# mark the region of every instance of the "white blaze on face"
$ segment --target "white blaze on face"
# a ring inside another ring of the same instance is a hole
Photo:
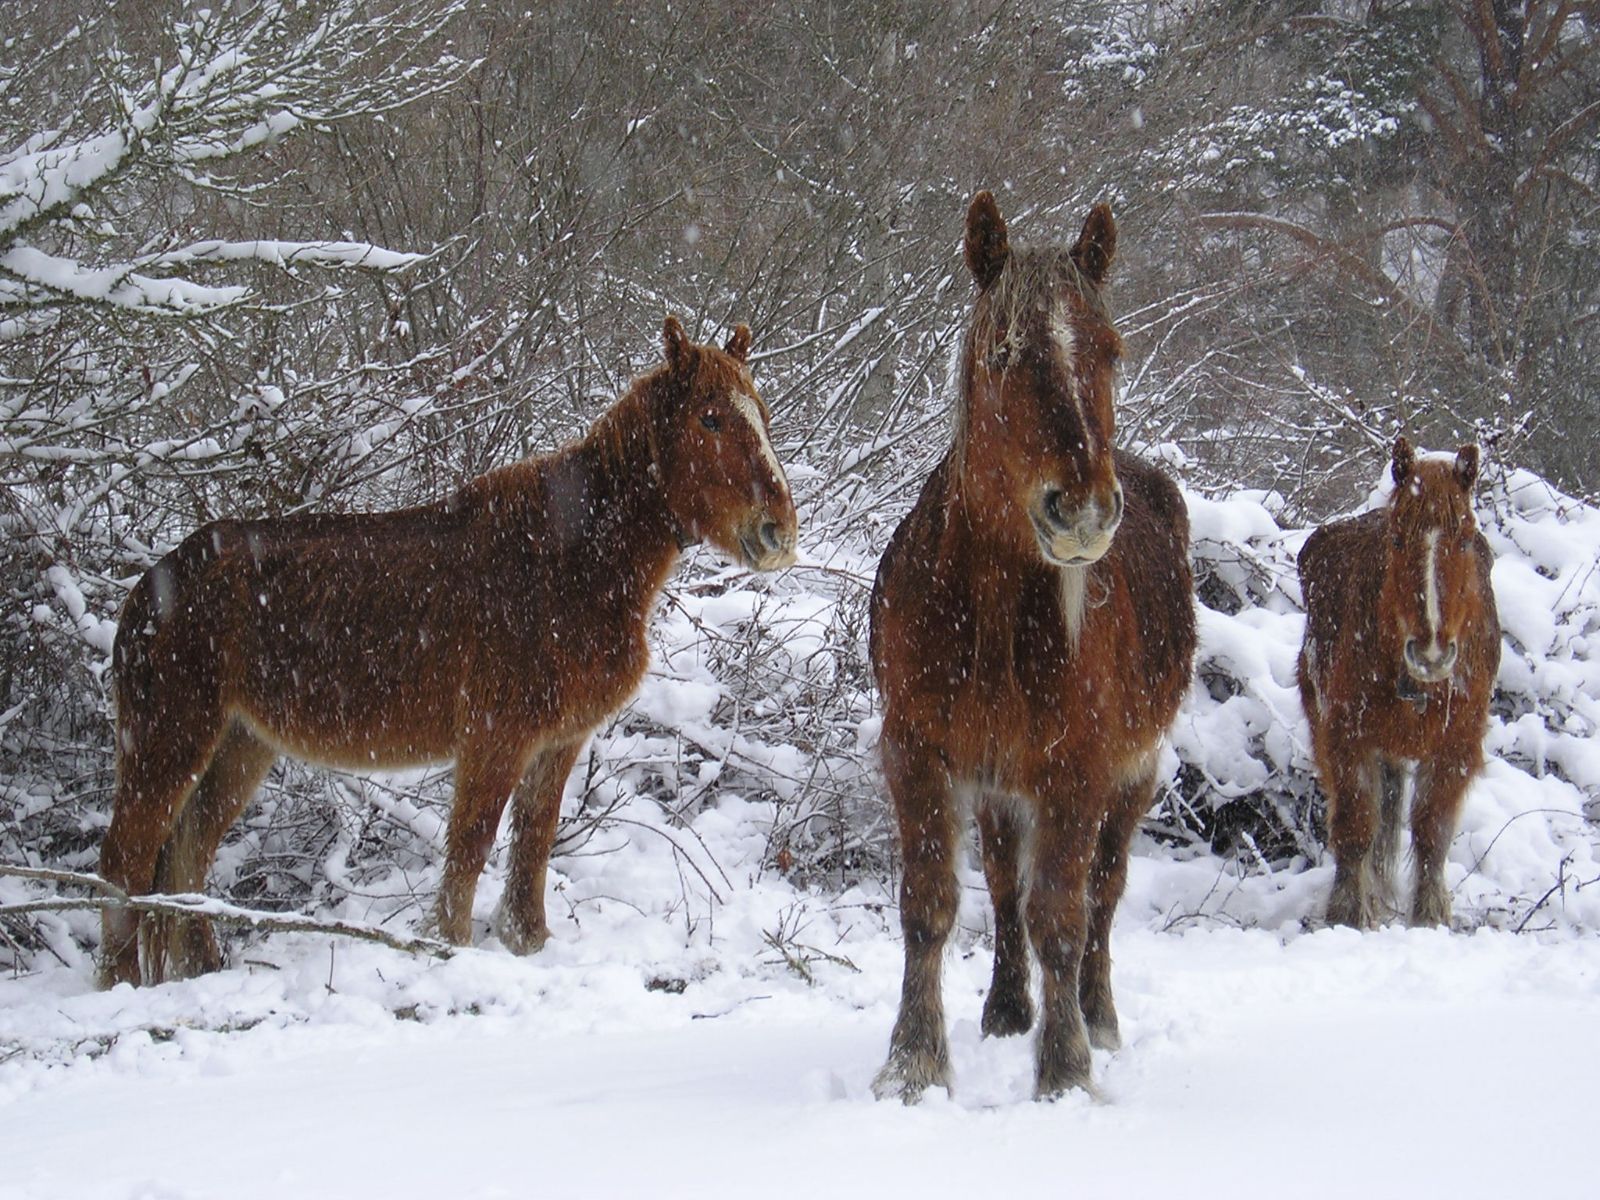
[[[759,406],[751,396],[740,392],[733,392],[730,398],[734,407],[749,423],[757,440],[760,453],[770,469],[773,477],[786,494],[788,489],[786,476],[770,442]]]
[[[1092,444],[1093,434],[1085,417],[1081,396],[1076,384],[1076,333],[1068,307],[1064,304],[1059,304],[1051,311],[1050,334],[1056,345],[1085,441],[1085,450],[1092,454],[1097,448]]]
[[[1438,547],[1441,531],[1437,529],[1428,530],[1425,541],[1424,585],[1425,619],[1427,623],[1430,649],[1438,646],[1439,633],[1442,622],[1438,578]]]

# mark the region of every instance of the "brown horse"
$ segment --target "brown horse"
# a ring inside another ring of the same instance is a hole
[[[1196,636],[1184,503],[1174,484],[1154,467],[1113,448],[1115,371],[1122,350],[1101,294],[1117,241],[1110,209],[1094,207],[1072,249],[1012,247],[993,196],[976,195],[965,222],[965,258],[980,291],[961,353],[955,439],[882,556],[872,600],[871,656],[884,707],[882,760],[898,818],[904,866],[900,906],[906,953],[901,1006],[875,1093],[914,1101],[930,1084],[951,1088],[941,992],[941,956],[957,912],[956,856],[967,807],[976,807],[996,929],[994,975],[981,1020],[986,1035],[1018,1034],[1032,1027],[1029,940],[1043,973],[1043,1015],[1037,1045],[1036,1094],[1044,1098],[1090,1082],[1090,1045],[1115,1048],[1120,1038],[1109,978],[1110,923],[1125,883],[1127,847],[1156,787],[1159,744],[1188,685]]]
[[[1317,768],[1329,802],[1329,841],[1337,863],[1327,920],[1364,929],[1376,923],[1379,903],[1392,906],[1401,814],[1408,775],[1415,775],[1411,825],[1415,876],[1409,919],[1412,925],[1448,925],[1452,908],[1443,880],[1443,865],[1466,789],[1483,764],[1482,747],[1502,640],[1490,578],[1492,555],[1474,520],[1471,498],[1480,458],[1476,445],[1461,446],[1453,460],[1417,460],[1408,440],[1394,442],[1391,472],[1396,487],[1389,506],[1320,527],[1307,541],[1297,560],[1308,617],[1298,670],[1302,703],[1310,724]]]
[[[648,614],[683,548],[703,538],[755,570],[793,562],[797,518],[785,474],[770,445],[767,413],[746,367],[750,330],[740,325],[724,350],[693,344],[671,316],[664,326],[666,363],[639,378],[575,445],[482,475],[443,502],[394,512],[210,523],[185,540],[136,584],[121,613],[113,660],[118,717],[115,809],[100,859],[103,876],[131,893],[198,891],[222,840],[279,754],[350,769],[386,768],[454,759],[456,775],[444,874],[433,920],[441,936],[458,945],[470,941],[474,889],[508,799],[513,803],[510,871],[496,932],[515,953],[535,952],[548,937],[543,890],[564,782],[587,735],[632,694],[646,671]],[[155,921],[112,910],[104,917],[102,983],[152,981],[214,969],[221,960],[208,922]]]

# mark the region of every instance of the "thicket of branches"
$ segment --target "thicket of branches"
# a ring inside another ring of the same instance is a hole
[[[745,320],[811,543],[874,554],[945,440],[945,361],[970,289],[956,252],[961,211],[976,186],[994,187],[1018,230],[1071,235],[1090,202],[1110,199],[1123,227],[1116,299],[1129,349],[1123,437],[1183,447],[1198,485],[1277,488],[1293,511],[1318,516],[1348,504],[1398,426],[1440,445],[1477,433],[1498,454],[1586,492],[1596,480],[1595,402],[1600,91],[1595,4],[1558,0],[1041,3],[1030,0],[733,3],[492,5],[472,0],[343,0],[337,3],[16,0],[0,50],[0,478],[0,857],[90,868],[109,807],[110,726],[104,688],[113,620],[126,585],[189,529],[212,517],[387,506],[438,496],[476,472],[572,436],[656,353],[661,316],[676,311],[701,338]],[[831,667],[768,714],[815,757],[795,820],[833,811],[831,865],[846,870],[885,839],[862,831],[860,761],[838,732],[862,693],[860,574],[842,569],[819,585],[839,598],[821,650]],[[253,844],[293,848],[282,865],[245,870],[234,894],[291,903],[311,885],[297,863],[367,846],[428,857],[335,782],[289,770],[270,786],[304,805],[269,807]],[[728,679],[770,689],[755,636],[716,649]]]

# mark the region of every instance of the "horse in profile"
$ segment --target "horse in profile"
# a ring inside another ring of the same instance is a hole
[[[455,761],[455,796],[447,827],[445,868],[432,922],[451,943],[469,943],[474,889],[508,800],[512,803],[510,873],[495,928],[504,945],[519,954],[538,950],[548,937],[543,892],[564,783],[588,734],[632,695],[648,667],[647,620],[683,548],[704,539],[756,571],[793,562],[797,520],[788,483],[769,440],[768,414],[748,371],[749,329],[739,325],[724,349],[692,343],[676,317],[664,326],[665,363],[637,379],[579,442],[481,475],[441,502],[391,512],[212,522],[191,535],[140,578],[124,603],[115,643],[116,787],[113,817],[102,850],[101,875],[131,894],[200,891],[222,839],[279,755],[355,770]],[[209,922],[194,918],[151,918],[108,909],[103,922],[101,984],[153,982],[215,969],[221,960]]]
[[[1482,748],[1502,641],[1491,583],[1492,552],[1473,519],[1472,492],[1480,464],[1477,445],[1463,445],[1452,459],[1418,458],[1403,435],[1394,442],[1391,466],[1394,490],[1388,506],[1322,526],[1309,537],[1297,559],[1308,620],[1297,672],[1302,703],[1310,724],[1316,765],[1329,805],[1329,841],[1337,867],[1326,919],[1364,929],[1378,922],[1380,905],[1394,907],[1395,869],[1407,779],[1415,782],[1410,821],[1415,880],[1408,918],[1412,925],[1448,925],[1452,911],[1442,869],[1466,791],[1483,764]]]
[[[1033,1026],[1029,944],[1043,974],[1043,1012],[1036,1050],[1035,1094],[1045,1098],[1091,1082],[1090,1046],[1116,1048],[1120,1036],[1110,983],[1109,931],[1126,879],[1128,846],[1157,786],[1158,749],[1189,682],[1196,637],[1185,505],[1175,485],[1157,468],[1115,448],[1114,389],[1121,346],[1102,293],[1117,241],[1109,207],[1092,209],[1074,246],[1013,247],[994,197],[984,190],[969,205],[963,246],[979,292],[960,354],[954,439],[881,558],[871,602],[871,662],[883,703],[882,760],[898,820],[904,871],[899,897],[906,964],[899,1013],[875,1093],[914,1102],[929,1085],[951,1086],[941,987],[941,957],[958,908],[957,852],[968,810],[976,808],[985,873],[995,912],[995,969],[981,1019],[985,1035],[1022,1034]]]

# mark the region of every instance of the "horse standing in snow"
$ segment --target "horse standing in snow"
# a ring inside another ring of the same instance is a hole
[[[470,941],[473,892],[509,797],[512,807],[511,869],[496,926],[501,941],[518,954],[538,950],[548,937],[543,892],[564,783],[587,735],[631,696],[648,667],[647,616],[683,548],[703,538],[755,570],[792,563],[798,526],[787,479],[768,438],[768,414],[746,367],[750,330],[740,325],[724,349],[691,343],[678,320],[665,322],[665,363],[636,381],[579,443],[480,476],[443,502],[393,512],[212,522],[154,565],[132,590],[121,614],[113,659],[117,725],[115,808],[100,860],[103,876],[132,894],[199,891],[221,840],[279,754],[356,770],[454,760],[456,776],[443,879],[433,919],[441,936],[458,945]],[[101,984],[158,980],[215,969],[221,961],[209,922],[105,913]]]
[[[985,190],[973,199],[966,220],[965,257],[980,292],[961,351],[954,442],[894,535],[880,563],[871,604],[871,659],[884,707],[882,762],[898,817],[904,872],[900,896],[906,966],[899,1014],[874,1092],[913,1101],[931,1084],[951,1088],[941,989],[941,957],[958,909],[956,854],[968,806],[978,810],[983,863],[995,911],[995,971],[981,1020],[985,1035],[1021,1034],[1032,1026],[1029,942],[1043,973],[1043,1010],[1036,1055],[1036,1095],[1046,1098],[1090,1082],[1090,1046],[1116,1047],[1120,1039],[1110,984],[1109,935],[1124,884],[1129,842],[1156,789],[1159,745],[1188,685],[1196,636],[1185,507],[1176,486],[1156,468],[1114,448],[1114,376],[1122,348],[1101,295],[1117,240],[1109,207],[1093,208],[1074,247],[1013,248],[993,196]]]
[[[1412,925],[1449,925],[1451,908],[1442,868],[1467,788],[1483,764],[1482,746],[1502,641],[1490,576],[1493,554],[1474,521],[1471,499],[1480,461],[1477,445],[1463,445],[1452,460],[1418,459],[1404,436],[1394,442],[1391,471],[1395,487],[1389,506],[1322,526],[1306,542],[1297,560],[1308,617],[1298,670],[1302,703],[1311,727],[1316,765],[1329,803],[1329,841],[1337,866],[1327,914],[1329,922],[1365,928],[1376,924],[1379,903],[1392,905],[1402,809],[1408,774],[1415,776],[1411,820],[1414,881],[1409,920]]]

